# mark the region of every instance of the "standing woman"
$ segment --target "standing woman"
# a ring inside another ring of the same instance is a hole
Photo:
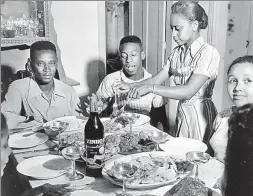
[[[212,128],[212,124],[217,114],[217,111],[212,101],[213,88],[217,77],[220,57],[217,49],[205,42],[203,38],[200,35],[200,29],[206,29],[208,24],[208,17],[203,9],[198,3],[190,1],[180,1],[173,4],[171,10],[170,24],[173,38],[178,45],[173,50],[162,70],[156,75],[144,81],[135,83],[128,84],[122,83],[117,86],[120,91],[129,91],[129,97],[138,98],[148,93],[153,93],[172,99],[180,100],[178,106],[176,121],[176,135],[178,136],[192,138],[207,142],[209,138]],[[171,76],[176,85],[172,87],[160,85]]]

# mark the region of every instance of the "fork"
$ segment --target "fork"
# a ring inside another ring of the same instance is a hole
[[[127,100],[124,104],[120,109],[119,111],[123,112],[125,107],[131,100],[131,98],[127,98]]]

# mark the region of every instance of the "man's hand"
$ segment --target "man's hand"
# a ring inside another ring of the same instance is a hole
[[[70,190],[65,187],[68,187],[69,185],[70,184],[53,185],[47,183],[45,184],[40,186],[29,190],[23,193],[22,196],[41,196],[39,195],[48,196],[70,196]]]
[[[131,88],[128,94],[128,97],[131,98],[135,99],[139,99],[140,97],[152,92],[153,85],[138,85],[136,86]]]
[[[92,95],[88,97],[88,99],[89,103],[83,102],[83,106],[82,104],[78,104],[78,108],[79,108],[78,112],[83,114],[85,117],[85,113],[88,114],[90,114],[90,101],[91,99],[95,100],[96,105],[97,103],[98,109],[98,113],[100,113],[106,109],[108,105],[107,103],[101,100],[101,98],[99,98],[96,94],[92,93]]]
[[[70,186],[69,185],[69,184],[56,185],[52,185],[48,183],[43,185],[42,186],[42,190],[43,196],[54,196],[58,195],[65,196],[69,196],[70,194],[70,189],[69,191],[66,187]]]

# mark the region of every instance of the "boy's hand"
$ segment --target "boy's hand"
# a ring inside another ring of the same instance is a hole
[[[88,97],[89,102],[90,102],[91,98],[92,99],[94,100],[98,107],[98,113],[100,113],[105,110],[108,106],[108,104],[107,103],[102,101],[101,98],[99,98],[96,94],[92,93],[92,95]],[[83,107],[81,104],[78,104],[79,110],[78,112],[82,112],[84,115],[85,111],[87,114],[90,114],[90,103],[83,102],[84,103]]]

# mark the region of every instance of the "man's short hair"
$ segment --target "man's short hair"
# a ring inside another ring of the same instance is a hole
[[[143,50],[143,46],[140,38],[134,35],[131,35],[123,37],[120,41],[119,49],[121,49],[121,46],[127,43],[134,43],[139,45],[141,50]]]
[[[34,56],[35,51],[44,50],[50,50],[55,52],[56,54],[56,48],[54,44],[52,42],[48,41],[39,41],[35,42],[31,45],[30,50],[30,58],[32,59]]]

